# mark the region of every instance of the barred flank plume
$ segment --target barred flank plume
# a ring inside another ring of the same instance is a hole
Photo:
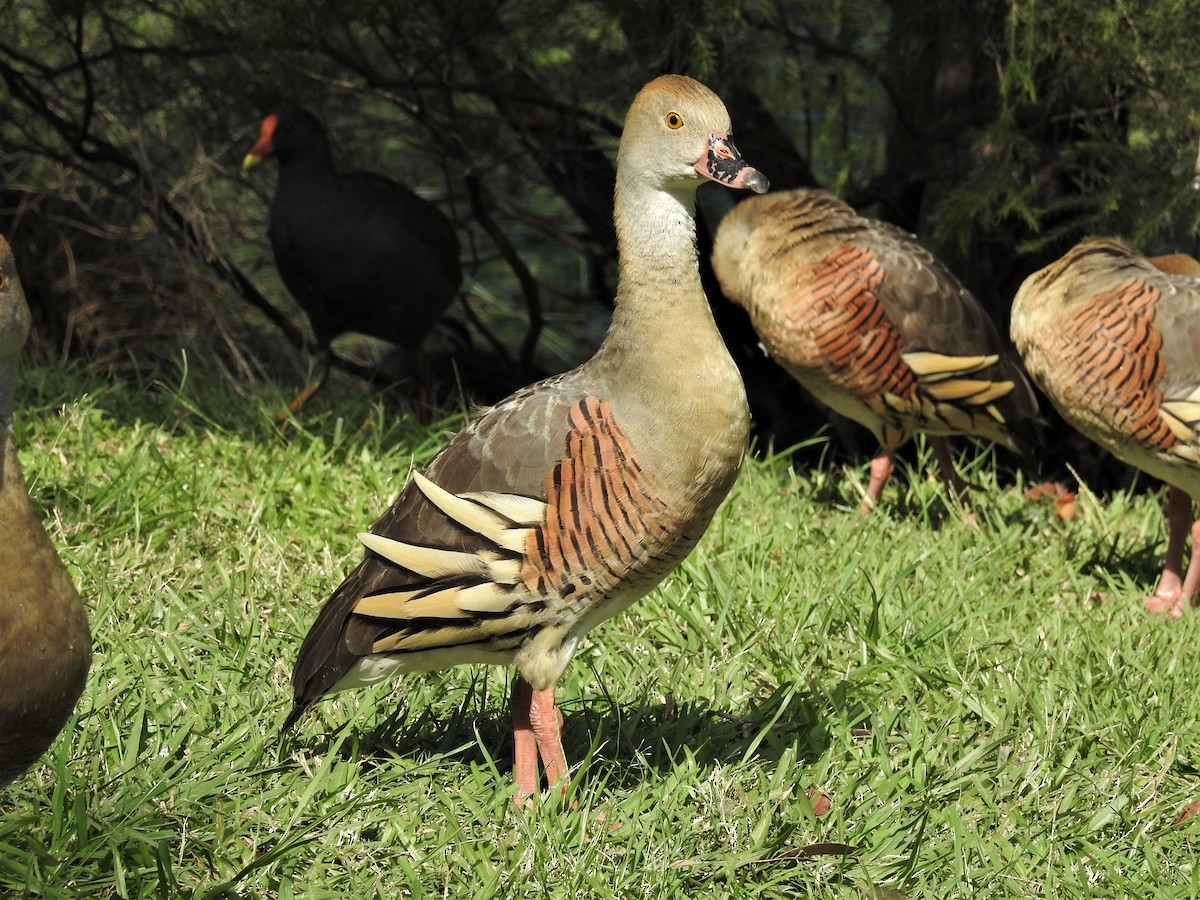
[[[1108,238],[1087,238],[1050,265],[1026,279],[1014,300],[1012,326],[1014,340],[1032,376],[1069,423],[1126,461],[1194,494],[1187,485],[1200,479],[1200,354],[1196,353],[1200,342],[1200,263],[1180,254],[1148,260],[1121,241]]]
[[[918,430],[937,435],[971,433],[1019,450],[1021,424],[1037,415],[1036,399],[1018,364],[1007,355],[997,331],[980,305],[939,261],[912,238],[890,225],[862,217],[841,201],[824,192],[800,190],[752,198],[738,205],[720,225],[712,260],[725,295],[746,308],[769,353],[819,399],[872,430],[887,449],[893,449]]]
[[[641,596],[689,551],[695,540],[679,517],[671,514],[653,477],[642,467],[609,402],[590,396],[562,408],[561,455],[540,485],[539,496],[496,492],[451,492],[435,482],[436,474],[471,446],[471,429],[447,448],[426,474],[418,473],[397,503],[405,522],[427,521],[417,534],[391,528],[398,536],[369,532],[358,536],[370,553],[330,598],[303,644],[294,673],[295,703],[284,728],[352,672],[362,657],[375,654],[395,655],[399,666],[414,669],[434,667],[428,660],[494,661],[515,655],[544,628],[570,623],[599,608],[617,593]]]

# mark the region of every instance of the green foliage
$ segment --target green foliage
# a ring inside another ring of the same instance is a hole
[[[611,0],[566,5],[545,0],[393,3],[196,2],[168,7],[142,0],[68,4],[13,0],[0,12],[0,144],[0,227],[12,236],[34,294],[60,329],[45,339],[85,358],[111,357],[104,335],[125,330],[99,315],[113,306],[104,277],[116,274],[132,307],[139,280],[150,310],[157,305],[140,260],[147,256],[195,295],[216,295],[214,313],[231,322],[240,313],[226,273],[234,267],[294,319],[301,319],[275,276],[263,232],[272,179],[269,165],[245,177],[238,166],[265,111],[283,99],[311,106],[329,125],[339,166],[394,174],[448,209],[463,238],[472,305],[486,330],[512,351],[523,341],[531,298],[480,222],[486,214],[511,241],[537,287],[548,324],[537,362],[549,371],[584,358],[603,329],[611,288],[611,161],[624,110],[636,88],[662,70],[683,71],[708,81],[729,101],[739,142],[779,187],[816,183],[927,237],[1001,320],[1019,280],[1084,233],[1119,233],[1150,252],[1190,249],[1200,224],[1197,200],[1185,191],[1194,157],[1200,90],[1186,0],[1088,5],[1077,1],[889,4],[876,0],[821,5],[810,0],[670,3]],[[155,362],[177,356],[177,342],[138,362],[142,375],[174,377]],[[163,211],[164,201],[194,229],[182,236]],[[159,319],[143,310],[138,320],[153,332]]]
[[[507,672],[458,669],[334,699],[305,720],[295,738],[279,738],[291,660],[317,606],[360,551],[354,539],[459,419],[421,428],[407,410],[374,406],[360,385],[337,376],[298,426],[271,419],[301,363],[256,314],[240,315],[229,285],[196,261],[230,263],[290,312],[264,240],[270,172],[239,173],[263,112],[282,97],[310,105],[329,123],[340,165],[395,174],[451,211],[464,240],[472,307],[508,347],[519,343],[526,322],[517,280],[480,226],[464,178],[480,176],[486,211],[518,249],[541,290],[550,323],[538,362],[555,370],[583,356],[604,329],[613,149],[626,103],[643,82],[667,68],[702,76],[729,99],[740,146],[778,158],[777,184],[814,179],[965,252],[960,270],[994,282],[1001,307],[1025,270],[1083,232],[1121,232],[1148,250],[1188,249],[1198,226],[1190,179],[1200,90],[1187,2],[840,3],[426,2],[2,2],[0,6],[0,227],[13,236],[30,299],[59,313],[60,332],[42,328],[38,359],[78,358],[87,366],[27,372],[17,434],[34,495],[90,604],[98,654],[73,726],[0,807],[0,891],[26,897],[675,896],[1198,897],[1196,824],[1170,824],[1197,792],[1196,616],[1167,625],[1140,612],[1163,550],[1156,496],[1083,497],[1081,518],[1066,524],[979,466],[978,530],[965,525],[929,480],[914,473],[866,523],[855,518],[862,473],[752,462],[700,548],[656,594],[595,633],[562,683],[573,791],[523,814],[510,809]],[[165,202],[195,227],[182,251],[160,215]],[[807,856],[815,844],[852,846],[850,855]],[[833,811],[817,817],[808,790],[825,792]]]
[[[1168,624],[1141,611],[1164,543],[1157,495],[1081,496],[1079,518],[1060,523],[1050,506],[998,485],[986,455],[967,464],[979,528],[967,524],[923,468],[893,482],[882,508],[864,522],[855,513],[866,481],[863,467],[792,472],[783,459],[751,461],[700,547],[655,593],[589,636],[560,686],[573,788],[524,812],[513,810],[506,670],[463,667],[338,696],[303,719],[295,737],[277,734],[290,699],[289,666],[318,605],[361,552],[354,538],[455,426],[454,416],[425,429],[409,414],[346,396],[335,414],[318,407],[306,429],[274,424],[272,401],[257,409],[213,382],[125,390],[57,369],[25,373],[16,433],[32,494],[88,603],[97,655],[75,718],[39,765],[7,790],[0,806],[0,893],[41,898],[320,898],[426,896],[518,897],[1196,897],[1196,822],[1172,824],[1181,807],[1197,798],[1200,677],[1196,614]],[[819,817],[807,792],[823,792],[832,808]]]
[[[1191,3],[1124,2],[1100,7],[1064,2],[1011,4],[1003,37],[988,38],[984,45],[997,68],[1000,103],[997,115],[976,140],[977,161],[933,213],[935,239],[965,250],[980,228],[994,239],[1015,238],[1015,252],[1061,251],[1072,241],[1088,233],[1121,234],[1149,252],[1190,251],[1200,224],[1200,207],[1186,191],[1195,158],[1200,91],[1191,39],[1182,23],[1195,13]]]

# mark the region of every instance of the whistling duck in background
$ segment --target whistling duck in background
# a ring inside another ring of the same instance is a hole
[[[851,207],[826,192],[803,189],[749,198],[725,215],[715,237],[712,263],[724,295],[746,309],[769,354],[822,403],[873,431],[881,446],[872,464],[863,513],[874,507],[893,468],[895,450],[917,432],[929,434],[944,481],[956,495],[962,491],[944,435],[967,434],[986,438],[1020,452],[1013,425],[1036,415],[1037,401],[1018,364],[1006,354],[999,333],[983,308],[944,265],[910,235],[893,226],[858,215]]]
[[[1200,589],[1200,520],[1193,521],[1191,501],[1200,497],[1200,263],[1183,254],[1147,259],[1120,240],[1092,236],[1080,242],[1060,259],[1024,280],[1012,306],[1011,334],[1031,376],[1069,424],[1125,462],[1170,485],[1167,514],[1170,532],[1165,562],[1156,592],[1145,600],[1147,609],[1177,617]],[[1193,550],[1185,579],[1182,568],[1183,549],[1190,526]]]
[[[695,247],[694,196],[701,179],[765,192],[767,179],[744,163],[731,143],[729,115],[716,95],[690,77],[662,76],[643,88],[628,111],[618,153],[615,212],[620,270],[614,313],[608,335],[594,356],[578,368],[519,391],[479,415],[442,450],[362,539],[369,552],[326,603],[304,641],[293,673],[294,705],[285,727],[330,691],[374,683],[394,673],[427,671],[461,663],[515,664],[518,673],[512,688],[517,798],[537,791],[539,755],[551,785],[567,772],[553,690],[584,634],[650,591],[695,546],[735,479],[747,442],[748,412],[743,384],[717,330],[700,283]]]
[[[308,316],[314,332],[319,373],[290,405],[294,412],[320,387],[328,373],[331,341],[344,332],[357,332],[394,343],[419,360],[422,341],[453,300],[462,280],[458,239],[451,221],[435,206],[406,187],[373,172],[341,174],[335,170],[327,134],[315,116],[299,107],[282,107],[265,118],[259,138],[242,162],[246,170],[270,156],[279,161],[279,176],[270,211],[269,236],[280,278]]]
[[[12,434],[15,382],[22,348],[30,328],[30,318],[9,245],[0,237],[0,484],[0,786],[7,784],[27,769],[49,746],[69,717],[85,685],[91,654],[91,639],[84,605],[41,523],[27,493]]]

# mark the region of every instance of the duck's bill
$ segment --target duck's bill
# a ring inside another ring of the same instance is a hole
[[[706,152],[695,164],[695,170],[701,176],[732,188],[745,189],[764,194],[770,186],[767,177],[744,161],[734,145],[730,136],[711,134]]]

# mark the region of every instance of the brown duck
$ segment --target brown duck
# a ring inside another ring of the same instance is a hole
[[[744,163],[731,142],[729,117],[719,98],[692,78],[664,75],[643,88],[628,111],[618,154],[615,213],[620,269],[612,326],[597,353],[579,368],[521,390],[478,416],[442,450],[362,539],[369,552],[326,603],[303,643],[293,674],[294,706],[285,727],[330,691],[377,682],[394,673],[427,671],[464,663],[513,664],[518,671],[512,690],[517,798],[537,791],[539,757],[551,785],[567,772],[553,690],[584,634],[646,594],[693,549],[735,479],[747,440],[748,414],[743,384],[718,333],[701,287],[695,248],[694,194],[702,179],[762,192],[767,179]]]
[[[12,434],[15,383],[21,350],[30,329],[30,318],[9,245],[0,237],[0,470],[0,786],[9,783],[36,761],[62,729],[83,689],[90,660],[90,635],[85,609],[75,587],[49,539],[28,496]]]
[[[984,309],[943,264],[906,233],[888,224],[860,216],[851,207],[826,192],[800,189],[747,199],[724,217],[715,238],[712,262],[724,295],[745,308],[768,353],[822,403],[873,431],[881,446],[872,464],[863,512],[874,507],[893,468],[895,450],[917,432],[929,434],[944,479],[955,494],[963,490],[944,436],[956,434],[978,435],[1018,451],[1017,423],[1037,415],[1036,399],[1018,364],[1005,353],[1000,336]]]
[[[1200,497],[1200,263],[1183,254],[1147,259],[1120,240],[1093,236],[1082,241],[1055,262],[1024,280],[1012,307],[1011,334],[1031,376],[1068,423],[1125,462],[1171,485],[1168,507],[1169,536],[1165,564],[1155,593],[1145,599],[1148,610],[1179,616],[1200,588],[1200,521],[1193,521],[1192,501]],[[1191,560],[1184,578],[1181,558],[1190,526],[1192,541]]]

